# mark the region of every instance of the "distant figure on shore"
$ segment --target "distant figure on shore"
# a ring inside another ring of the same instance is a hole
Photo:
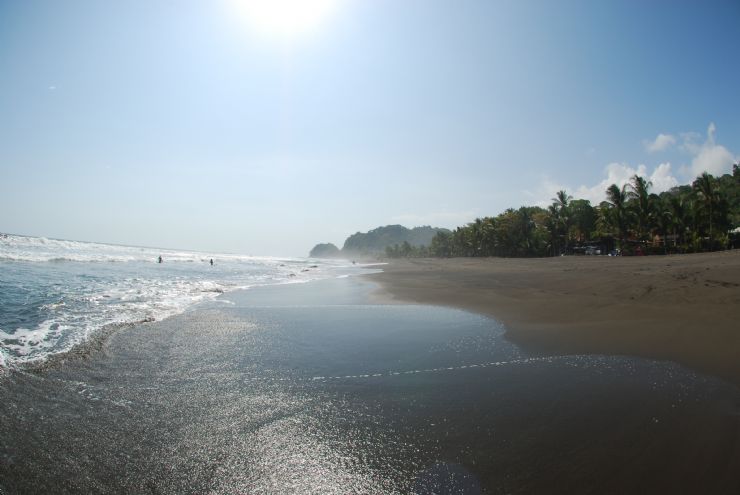
[[[210,265],[213,266],[214,264],[212,257],[210,260]]]
[[[163,261],[161,254],[158,258],[158,263],[162,263]]]

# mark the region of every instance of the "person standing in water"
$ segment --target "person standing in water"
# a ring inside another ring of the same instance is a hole
[[[214,264],[212,257],[210,260],[210,265],[213,266]]]
[[[162,263],[163,261],[161,254],[158,258],[158,263]]]

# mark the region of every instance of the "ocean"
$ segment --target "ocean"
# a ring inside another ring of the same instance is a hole
[[[0,366],[9,367],[31,362],[41,362],[54,355],[66,352],[90,339],[106,327],[159,320],[184,312],[200,303],[213,300],[222,293],[261,286],[300,283],[327,278],[348,276],[367,270],[346,260],[313,260],[305,258],[262,257],[104,244],[3,234],[0,238]]]

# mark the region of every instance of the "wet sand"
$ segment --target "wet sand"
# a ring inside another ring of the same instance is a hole
[[[703,372],[710,373],[740,384],[740,251],[692,255],[637,257],[567,257],[536,259],[470,258],[393,261],[384,268],[384,273],[369,276],[384,287],[381,297],[414,302],[462,308],[493,316],[505,323],[509,340],[548,355],[591,353],[613,355],[627,355],[674,361]]]
[[[436,306],[372,303],[368,297],[378,287],[363,280],[340,279],[231,293],[210,304],[167,320],[120,329],[85,352],[34,371],[14,372],[0,378],[0,493],[194,493],[228,494],[319,493],[405,494],[450,493],[737,493],[740,488],[740,388],[672,363],[625,357],[589,356],[537,357],[504,338],[502,324],[479,314]]]

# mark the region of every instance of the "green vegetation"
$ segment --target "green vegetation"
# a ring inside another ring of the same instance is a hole
[[[309,257],[314,258],[331,258],[340,257],[341,253],[337,246],[331,243],[325,243],[321,244],[317,244],[310,252]]]
[[[432,239],[440,232],[450,232],[446,229],[434,228],[429,226],[425,226],[409,229],[400,225],[389,225],[371,230],[366,233],[357,232],[346,239],[342,252],[351,255],[379,255],[385,253],[387,248],[395,246],[407,246],[403,251],[406,256],[431,243]]]
[[[409,229],[400,225],[388,225],[371,230],[366,233],[357,232],[347,238],[341,251],[332,244],[319,244],[312,249],[310,255],[312,257],[344,257],[348,258],[357,257],[377,257],[386,254],[388,249],[395,256],[428,256],[427,247],[437,234],[451,232],[446,229],[425,226]]]
[[[440,257],[465,256],[539,257],[566,254],[604,254],[618,250],[624,254],[661,254],[709,251],[740,247],[740,236],[736,231],[740,225],[740,165],[735,164],[732,173],[717,178],[705,172],[690,185],[679,186],[660,194],[651,193],[651,181],[636,175],[623,188],[613,184],[606,190],[607,200],[596,206],[585,200],[575,200],[564,191],[559,191],[548,209],[524,206],[518,209],[508,209],[495,217],[485,217],[451,231],[439,231],[428,244],[418,245],[408,242],[389,244],[385,254],[390,257]]]

